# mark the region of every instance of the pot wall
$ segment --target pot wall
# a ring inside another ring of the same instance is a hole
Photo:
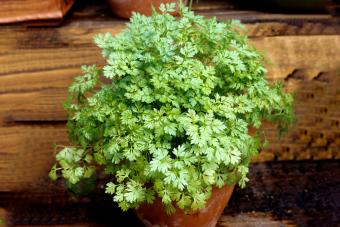
[[[152,6],[154,6],[157,10],[161,4],[162,3],[166,4],[167,3],[180,2],[176,0],[108,0],[108,1],[113,12],[113,13],[122,18],[123,18],[127,19],[131,17],[133,11],[135,11],[145,15],[150,16],[152,13]],[[177,10],[173,15],[179,14]],[[183,4],[184,3],[188,2],[185,0],[183,0]]]
[[[229,200],[232,194],[234,187],[234,185],[230,186],[225,186],[219,189],[220,188],[213,187],[211,198],[206,202],[206,207],[202,209],[195,213],[185,214],[181,209],[177,208],[175,213],[171,215],[167,215],[163,207],[162,203],[160,199],[156,199],[153,204],[146,204],[141,206],[136,212],[138,216],[145,226],[150,227],[212,227],[216,226],[218,220]]]

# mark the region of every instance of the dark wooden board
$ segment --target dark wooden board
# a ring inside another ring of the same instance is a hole
[[[229,204],[219,222],[219,226],[319,226],[337,226],[340,222],[340,161],[298,161],[272,162],[252,164],[250,176],[250,181],[245,189],[236,188]],[[80,223],[96,223],[105,226],[141,226],[133,212],[122,213],[111,201],[109,197],[103,194],[103,189],[98,188],[96,192],[86,197],[75,199],[66,196],[66,192],[62,190],[55,191],[54,196],[48,195],[41,192],[29,197],[23,192],[19,194],[11,192],[5,193],[0,193],[0,207],[4,207],[9,214],[12,223],[18,225],[68,225]]]
[[[198,1],[194,1],[193,10],[197,13],[209,17],[216,17],[220,20],[238,19],[242,22],[247,24],[248,31],[248,35],[252,37],[271,36],[294,35],[329,35],[340,34],[340,19],[327,13],[313,14],[303,13],[305,14],[291,13],[287,13],[264,12],[247,9],[237,6],[234,3],[238,1],[218,0],[202,0]],[[127,22],[115,17],[109,10],[105,2],[99,2],[94,0],[78,1],[76,9],[73,13],[71,18],[65,20],[63,24],[68,24],[70,21],[83,23],[86,21],[97,26],[113,21]],[[85,4],[82,2],[88,2]]]

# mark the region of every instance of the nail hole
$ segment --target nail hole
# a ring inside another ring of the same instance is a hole
[[[325,72],[320,71],[322,72],[320,72],[312,79],[315,80],[322,82],[328,82],[328,80],[325,75],[326,75]]]
[[[293,70],[290,74],[288,74],[284,80],[287,81],[291,79],[302,80],[304,80],[304,76],[301,72],[303,71],[299,69],[297,69]]]

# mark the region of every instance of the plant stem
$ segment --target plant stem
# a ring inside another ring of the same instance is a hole
[[[192,10],[192,6],[193,0],[189,0],[189,10],[191,11]]]

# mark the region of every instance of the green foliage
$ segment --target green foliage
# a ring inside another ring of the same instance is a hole
[[[252,136],[248,134],[248,127],[259,129],[262,121],[273,121],[284,131],[292,121],[292,97],[283,91],[281,85],[270,85],[265,78],[266,70],[263,66],[263,57],[248,42],[247,37],[240,32],[242,25],[237,21],[217,22],[216,18],[208,19],[195,15],[185,7],[181,7],[181,17],[176,18],[166,13],[173,9],[173,5],[161,5],[162,14],[155,13],[150,17],[134,14],[126,29],[116,36],[107,33],[95,36],[95,42],[101,49],[108,63],[101,71],[94,66],[83,67],[84,75],[76,77],[69,89],[69,98],[65,106],[69,114],[68,129],[70,140],[74,143],[74,147],[66,147],[55,156],[59,164],[51,169],[50,177],[55,180],[59,171],[66,180],[72,184],[76,184],[84,178],[90,178],[95,172],[95,166],[100,165],[111,180],[106,184],[106,193],[110,194],[123,210],[136,207],[145,202],[152,203],[155,197],[160,197],[168,212],[172,212],[175,204],[186,211],[201,209],[209,197],[213,186],[221,187],[227,184],[239,183],[243,187],[247,181],[248,166],[251,156],[256,154],[263,144],[259,134]],[[99,85],[101,75],[111,82]]]

